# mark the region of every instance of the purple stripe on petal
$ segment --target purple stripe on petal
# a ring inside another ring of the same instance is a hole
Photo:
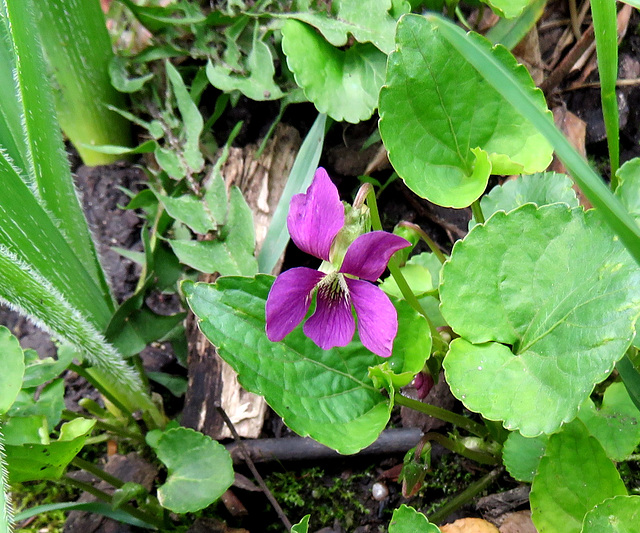
[[[326,277],[318,287],[315,313],[304,323],[303,332],[321,348],[326,350],[338,346],[346,346],[351,340],[355,331],[355,322],[351,309],[351,302],[343,277],[337,274],[333,274]]]
[[[280,341],[296,327],[304,319],[312,300],[312,291],[324,276],[321,272],[305,267],[299,267],[288,270],[277,277],[270,290],[266,304],[266,335],[272,341]]]
[[[375,231],[358,236],[349,247],[346,253],[340,272],[351,274],[360,278],[375,281],[382,275],[392,255],[397,251],[411,245],[408,241],[401,237],[384,231]]]
[[[296,246],[305,252],[321,259],[328,260],[331,246],[333,240],[344,224],[344,208],[340,200],[337,189],[323,168],[318,168],[315,173],[313,181],[306,193],[293,196],[290,206],[287,222],[289,233]]]
[[[358,319],[358,329],[361,342],[368,349],[379,356],[388,357],[392,354],[392,345],[398,329],[397,314],[395,308],[385,293],[376,286],[366,281],[356,280],[346,278]]]

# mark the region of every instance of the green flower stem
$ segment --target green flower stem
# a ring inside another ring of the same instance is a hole
[[[88,483],[77,480],[65,474],[59,481],[60,483],[79,489],[92,495],[98,499],[112,505],[112,496]],[[142,521],[154,526],[161,531],[166,529],[166,525],[162,519],[136,508],[129,504],[121,504],[119,509]]]
[[[472,212],[476,222],[481,224],[485,222],[485,219],[479,200],[475,200],[471,205]]]
[[[403,406],[410,408],[446,422],[450,423],[479,437],[484,438],[489,436],[489,432],[487,428],[480,424],[471,420],[465,416],[459,415],[450,411],[406,397],[396,392],[394,395],[394,403]]]
[[[416,224],[410,222],[401,222],[398,226],[410,228],[418,234],[442,264],[444,264],[447,259],[440,249],[437,245],[421,227]]]
[[[124,484],[124,482],[112,475],[99,468],[93,464],[80,458],[77,456],[70,462],[75,466],[92,474],[96,477],[108,483],[117,489],[122,487]]]
[[[96,420],[96,428],[106,431],[120,437],[133,440],[141,444],[145,443],[144,437],[140,434],[127,430],[116,425],[105,422],[101,420]],[[64,410],[61,417],[67,420],[72,420],[78,418],[83,418],[95,420],[95,418],[67,410]]]
[[[493,455],[469,449],[462,443],[435,432],[430,432],[424,435],[423,439],[436,442],[451,451],[480,464],[491,465],[495,465],[499,463],[499,460]]]
[[[504,467],[500,467],[493,470],[477,481],[472,484],[463,491],[450,500],[442,507],[437,511],[428,517],[429,521],[435,524],[443,520],[452,513],[471,500],[495,481],[502,473]]]

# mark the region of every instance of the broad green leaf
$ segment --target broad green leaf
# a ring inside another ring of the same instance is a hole
[[[328,42],[337,47],[342,47],[346,45],[350,34],[360,43],[371,42],[380,50],[386,54],[390,53],[393,49],[396,22],[389,12],[392,8],[392,0],[335,0],[332,4],[333,17],[321,12],[304,12],[286,13],[283,17],[296,19],[306,23],[316,28]],[[405,8],[402,12],[407,12],[410,10]]]
[[[223,446],[209,437],[191,429],[181,427],[167,430],[154,445],[158,459],[167,467],[168,475],[165,483],[158,488],[158,500],[163,507],[177,513],[195,512],[206,507],[218,499],[230,487],[234,480],[234,475],[231,457]]]
[[[640,442],[640,412],[631,399],[623,383],[613,383],[606,390],[601,407],[598,409],[589,398],[579,411],[578,417],[585,425],[591,434],[596,437],[606,452],[608,457],[615,461],[622,461],[631,454]]]
[[[182,78],[174,66],[167,60],[165,64],[168,79],[170,80],[184,126],[184,138],[183,154],[185,162],[193,172],[199,172],[204,167],[204,160],[199,145],[199,141],[204,125],[203,119],[197,107],[191,98]]]
[[[300,522],[292,526],[291,531],[291,533],[308,533],[309,521],[311,515],[305,515]]]
[[[418,15],[405,15],[399,23],[396,38],[397,49],[389,56],[386,83],[380,93],[380,132],[394,168],[413,191],[437,204],[450,207],[467,207],[484,192],[490,174],[531,173],[544,170],[551,161],[552,153],[551,146],[520,113],[510,106],[443,37],[439,27],[429,19]],[[472,35],[473,40],[514,76],[535,102],[538,109],[551,120],[542,92],[536,88],[529,74],[503,46],[492,47],[483,37]]]
[[[608,375],[629,346],[634,334],[634,324],[640,312],[640,271],[619,241],[603,223],[594,210],[584,213],[581,208],[571,209],[562,204],[540,207],[528,204],[509,213],[497,212],[483,225],[477,225],[464,240],[455,244],[450,260],[444,265],[440,290],[442,313],[455,332],[462,337],[452,341],[443,365],[452,391],[467,407],[491,420],[503,420],[506,429],[518,429],[526,437],[555,432],[562,423],[573,419],[595,385]]]
[[[633,496],[620,495],[605,500],[604,502],[596,504],[593,509],[586,514],[583,521],[581,533],[636,533],[640,522],[640,496],[635,495]]]
[[[492,8],[501,16],[507,18],[513,18],[521,14],[524,9],[531,3],[531,0],[485,0],[483,1]]]
[[[370,118],[377,105],[379,91],[384,81],[384,71],[387,59],[385,54],[370,44],[356,44],[343,51],[326,42],[312,27],[293,19],[287,21],[282,28],[283,39],[282,46],[287,59],[287,65],[294,74],[296,82],[304,91],[306,97],[314,103],[319,112],[327,114],[335,120],[356,123]]]
[[[621,166],[617,173],[618,181],[618,185],[614,193],[620,200],[624,206],[640,226],[640,158],[634,158]]]
[[[88,435],[95,424],[95,420],[79,418],[63,425],[60,430],[60,435],[58,439],[47,444],[36,442],[25,443],[20,445],[14,445],[7,439],[5,448],[9,473],[9,481],[13,483],[33,480],[56,479],[60,478],[69,463],[82,448]]]
[[[247,59],[246,72],[238,73],[234,72],[230,66],[209,60],[206,67],[206,75],[211,84],[218,89],[227,92],[238,90],[247,97],[255,101],[274,100],[282,98],[284,94],[274,80],[275,71],[274,62],[270,47],[265,41],[265,34],[259,35],[260,25],[256,22],[254,28],[252,46]]]
[[[381,359],[354,341],[346,347],[323,351],[305,336],[300,325],[282,341],[276,343],[269,341],[265,333],[265,306],[268,293],[274,278],[270,276],[260,275],[253,279],[232,277],[222,278],[212,285],[184,281],[182,287],[189,305],[198,318],[201,330],[218,349],[219,353],[238,373],[240,383],[247,390],[264,396],[269,405],[282,417],[289,428],[303,436],[309,436],[343,454],[355,453],[373,442],[388,423],[390,406],[388,399],[375,388],[367,376],[369,367],[379,363]]]
[[[0,374],[0,416],[8,411],[19,393],[21,386],[25,369],[24,356],[23,352],[17,339],[6,327],[0,325],[0,358],[3,370]]]
[[[257,273],[257,262],[254,256],[255,244],[255,236],[252,212],[243,197],[241,192],[237,187],[233,187],[230,192],[228,221],[224,228],[224,233],[214,240],[197,241],[193,240],[173,240],[169,242],[179,261],[197,270],[207,273],[218,272],[222,275],[245,275],[250,276]]]
[[[430,523],[428,519],[424,515],[413,508],[403,504],[399,508],[395,509],[393,513],[392,519],[389,525],[389,533],[439,533],[440,529],[435,525]]]
[[[540,461],[537,473],[533,481],[530,499],[533,521],[539,533],[580,533],[584,516],[588,511],[608,498],[628,494],[615,466],[605,453],[602,447],[594,437],[590,436],[582,421],[577,420],[565,426],[560,432],[550,436],[545,454]]]
[[[485,220],[498,211],[508,212],[527,203],[533,203],[539,206],[555,203],[565,203],[572,207],[578,207],[579,202],[572,186],[572,181],[565,175],[552,172],[547,172],[530,175],[522,175],[513,180],[509,180],[502,185],[494,187],[488,194],[482,197],[480,203]],[[475,217],[469,222],[469,229],[476,224]]]
[[[545,434],[532,438],[525,438],[518,431],[510,433],[503,447],[503,462],[509,474],[517,480],[529,483],[532,482],[537,471],[540,460],[544,454],[549,437]]]
[[[12,529],[12,524],[14,523],[12,506],[9,491],[7,467],[2,433],[2,424],[0,418],[0,533],[11,533]]]
[[[63,379],[57,379],[46,385],[41,390],[29,389],[22,389],[19,393],[11,408],[8,412],[8,416],[13,418],[18,417],[41,416],[45,417],[49,428],[54,428],[60,420],[62,412],[65,407],[64,398],[65,388]]]

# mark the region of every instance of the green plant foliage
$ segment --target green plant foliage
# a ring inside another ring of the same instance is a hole
[[[622,495],[607,499],[603,502],[595,505],[593,509],[586,514],[583,521],[581,533],[636,533],[640,520],[640,496],[626,496]]]
[[[158,488],[158,498],[162,506],[176,513],[194,512],[206,507],[218,499],[232,485],[234,478],[233,466],[230,455],[222,445],[203,434],[188,428],[179,427],[165,431],[153,445],[159,460],[167,467],[168,475],[166,482]]]
[[[282,46],[287,59],[287,65],[294,74],[297,84],[303,88],[306,97],[314,103],[319,112],[328,114],[332,119],[354,123],[370,118],[377,105],[378,93],[383,83],[387,56],[372,45],[358,43],[343,51],[330,44],[311,27],[294,19],[286,21],[282,29],[283,40]]]
[[[61,425],[59,439],[42,444],[37,430],[26,443],[24,434],[13,435],[6,425],[5,444],[6,457],[9,468],[9,479],[11,483],[24,481],[60,478],[69,463],[83,447],[87,437],[95,425],[95,420],[79,418]]]
[[[255,233],[252,212],[238,188],[233,186],[230,192],[228,218],[224,227],[224,232],[219,234],[215,240],[180,240],[174,239],[169,242],[175,254],[181,262],[199,271],[209,273],[218,272],[222,275],[243,275],[250,276],[258,273],[257,261],[254,256],[255,244]]]
[[[57,360],[50,357],[44,358],[40,358],[38,354],[33,350],[27,349],[24,353],[24,360],[25,366],[24,377],[22,381],[22,388],[29,388],[37,387],[59,376],[68,366],[72,362],[73,358],[78,356],[77,352],[69,345],[61,345],[57,351]]]
[[[308,533],[309,521],[311,515],[305,515],[297,524],[293,525],[291,529],[291,533]]]
[[[572,181],[565,175],[552,172],[545,172],[531,175],[521,175],[515,179],[506,181],[503,185],[494,187],[488,194],[483,196],[480,203],[485,220],[498,211],[508,212],[527,203],[533,203],[539,206],[557,203],[565,203],[571,207],[578,207],[579,203],[575,192],[572,187]],[[468,225],[470,229],[477,223],[474,216]]]
[[[518,431],[510,433],[503,447],[503,463],[509,473],[517,480],[529,483],[532,482],[537,471],[540,460],[544,454],[548,442],[549,436],[544,434],[537,437],[531,438],[523,437]]]
[[[435,525],[430,523],[428,519],[423,514],[404,504],[394,510],[392,519],[389,525],[389,533],[439,533],[440,529]]]
[[[133,93],[141,90],[145,83],[154,77],[154,73],[149,73],[145,75],[137,77],[130,77],[125,66],[127,62],[125,58],[119,56],[115,56],[109,61],[108,70],[111,83],[118,91],[126,93]],[[124,112],[120,114],[124,116]]]
[[[6,465],[6,460],[4,450],[2,431],[2,425],[0,421],[0,533],[11,533],[13,521],[13,512],[11,500],[9,495],[8,476]]]
[[[631,215],[640,226],[640,158],[634,158],[621,166],[617,173],[618,181],[618,185],[615,191],[615,195],[620,199],[622,203]]]
[[[20,390],[25,369],[23,352],[18,341],[5,326],[0,326],[0,352],[2,356],[3,370],[0,374],[0,414],[6,413],[15,400]]]
[[[380,94],[380,132],[394,168],[414,192],[440,205],[452,207],[467,207],[484,192],[490,174],[530,173],[544,170],[551,161],[552,151],[550,145],[520,113],[512,107],[492,88],[462,56],[455,52],[442,36],[437,24],[422,16],[406,15],[399,23],[396,37],[397,49],[389,56],[386,83]],[[489,42],[477,35],[470,35],[471,40],[491,54],[510,73],[535,101],[540,112],[550,116],[542,94],[535,86],[529,74],[503,46],[492,47]]]
[[[238,373],[240,382],[246,390],[263,395],[271,407],[282,417],[290,429],[303,436],[310,436],[325,445],[345,454],[355,453],[373,442],[384,428],[389,420],[390,405],[388,399],[373,387],[367,376],[369,367],[380,362],[380,358],[368,351],[358,342],[352,342],[349,346],[325,351],[319,348],[297,328],[281,342],[273,343],[266,337],[264,312],[267,295],[274,278],[260,274],[254,279],[234,277],[221,278],[213,285],[188,282],[181,284],[189,305],[198,318],[201,330],[218,349],[220,354]]]
[[[485,0],[485,2],[501,16],[507,18],[513,18],[521,14],[524,9],[531,3],[531,0]]]
[[[540,207],[528,204],[508,214],[497,212],[483,225],[476,226],[463,241],[456,243],[451,258],[444,266],[440,291],[443,315],[459,337],[452,342],[443,365],[453,393],[471,410],[480,412],[489,420],[503,420],[507,429],[518,429],[526,437],[555,432],[562,423],[573,419],[595,385],[610,373],[615,362],[623,356],[633,337],[635,320],[640,312],[640,271],[618,240],[602,222],[595,211],[585,212],[560,204]]]
[[[617,470],[596,439],[589,434],[584,424],[577,420],[565,426],[559,433],[551,435],[544,455],[540,461],[537,473],[533,481],[530,497],[533,521],[539,533],[554,533],[561,531],[568,533],[581,533],[583,519],[588,511],[608,498],[627,494],[626,490]]]
[[[60,378],[49,383],[40,389],[32,388],[22,389],[8,412],[8,416],[13,417],[29,417],[31,416],[44,417],[49,428],[54,428],[60,420],[62,412],[65,407],[64,400],[64,395],[65,391],[64,380]]]

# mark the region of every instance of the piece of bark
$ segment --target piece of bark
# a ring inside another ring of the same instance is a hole
[[[261,431],[266,411],[266,404],[263,398],[242,389],[232,368],[220,358],[215,349],[198,329],[196,319],[190,311],[187,320],[187,337],[189,345],[188,364],[188,376],[189,384],[185,398],[185,404],[181,420],[182,425],[198,430],[216,439],[229,438],[231,434],[217,411],[217,406],[222,406],[240,435],[246,438],[256,438]],[[253,211],[256,236],[256,251],[260,250],[272,217],[283,190],[301,142],[299,134],[295,128],[280,124],[260,157],[256,159],[257,145],[250,145],[244,148],[231,148],[226,162],[222,169],[222,174],[228,187],[235,185],[241,189],[249,206]],[[215,275],[201,275],[200,281],[211,283],[215,280]],[[282,265],[279,261],[276,270]]]
[[[476,505],[477,509],[482,512],[483,516],[489,520],[495,521],[499,516],[511,511],[528,502],[529,500],[530,486],[526,485],[521,485],[513,489],[499,493],[489,495],[479,499]]]

